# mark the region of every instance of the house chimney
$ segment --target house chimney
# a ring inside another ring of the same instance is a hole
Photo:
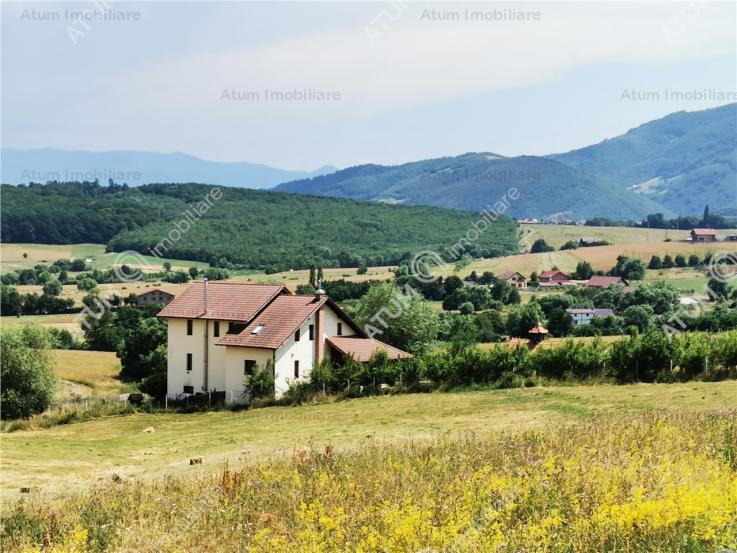
[[[322,280],[318,280],[317,284],[317,288],[315,291],[315,299],[318,300],[322,298],[322,297],[326,295],[326,293],[322,288]]]
[[[204,296],[204,313],[207,314],[208,308],[208,280],[206,277],[204,280],[204,288],[203,292]]]

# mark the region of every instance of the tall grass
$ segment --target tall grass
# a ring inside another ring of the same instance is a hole
[[[291,458],[223,469],[212,476],[171,478],[156,482],[107,482],[84,493],[57,498],[33,498],[20,501],[8,509],[2,521],[4,548],[9,551],[286,551],[303,552],[364,551],[533,552],[537,551],[708,552],[737,546],[737,410],[695,415],[655,414],[624,418],[601,418],[575,425],[554,425],[544,431],[493,434],[483,439],[468,435],[434,441],[392,446],[371,445],[352,453],[309,447],[295,450]]]

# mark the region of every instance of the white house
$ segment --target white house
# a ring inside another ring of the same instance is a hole
[[[407,353],[371,338],[319,289],[314,296],[294,295],[283,285],[265,285],[242,283],[205,281],[192,283],[157,315],[168,320],[167,394],[171,400],[198,393],[214,393],[225,397],[226,402],[245,402],[244,383],[257,365],[264,367],[272,361],[277,396],[287,390],[291,382],[307,378],[315,364],[326,358],[337,359],[350,354],[360,361],[366,361],[375,350],[385,351],[391,359],[410,357]]]
[[[595,318],[613,316],[614,314],[613,310],[604,308],[599,309],[595,308],[570,308],[565,311],[572,316],[575,325],[588,323]]]

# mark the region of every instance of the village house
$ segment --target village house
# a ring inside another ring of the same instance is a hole
[[[707,229],[695,228],[691,230],[691,240],[694,242],[713,242],[717,240],[716,234],[716,230],[712,229]]]
[[[539,282],[544,283],[562,283],[570,280],[571,276],[569,274],[559,270],[543,271],[538,277]]]
[[[153,289],[137,295],[137,305],[138,307],[154,304],[168,305],[174,298],[174,295],[160,289]]]
[[[626,280],[621,277],[617,276],[593,276],[586,282],[586,286],[592,288],[605,288],[611,285],[615,285],[628,286],[629,284]]]
[[[565,311],[572,316],[574,324],[576,325],[589,323],[592,319],[596,318],[613,316],[614,314],[613,309],[601,308],[583,308],[579,309],[575,308],[570,308]]]
[[[521,289],[526,287],[526,279],[521,273],[513,271],[506,271],[498,276],[499,279],[508,283],[512,287]]]
[[[249,399],[244,394],[244,383],[257,367],[272,366],[277,396],[285,392],[291,383],[306,379],[315,365],[324,359],[339,360],[352,355],[357,361],[366,362],[376,350],[385,352],[391,360],[411,356],[407,353],[368,337],[363,329],[354,322],[319,288],[314,295],[293,295],[284,285],[263,285],[247,283],[211,282],[193,282],[157,315],[168,322],[167,397],[176,400],[197,393],[213,394],[227,402],[246,403]]]

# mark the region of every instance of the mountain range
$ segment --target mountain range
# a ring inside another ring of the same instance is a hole
[[[698,112],[678,112],[640,126],[620,136],[580,149],[555,155],[507,157],[491,153],[469,153],[458,156],[418,161],[396,166],[364,165],[349,168],[330,174],[281,184],[275,189],[289,192],[408,204],[422,204],[478,211],[499,201],[512,188],[519,190],[519,198],[512,202],[507,213],[518,218],[586,218],[596,216],[636,219],[650,213],[662,212],[667,216],[700,214],[707,203],[722,210],[737,207],[737,103]]]
[[[507,156],[486,152],[416,161],[399,165],[364,164],[340,170],[328,165],[313,171],[290,171],[253,163],[206,161],[187,154],[132,151],[89,152],[52,149],[24,150],[6,148],[2,149],[2,182],[11,184],[54,181],[91,181],[125,183],[133,186],[149,183],[201,183],[250,188],[273,188],[283,192],[412,205],[424,205],[473,211],[491,208],[514,193],[505,214],[518,218],[584,219],[597,216],[633,220],[658,211],[666,216],[701,214],[706,203],[716,212],[737,211],[737,103],[716,108],[693,112],[677,112],[639,126],[621,135],[580,149],[544,156]]]
[[[9,184],[56,181],[98,181],[105,184],[111,179],[119,184],[126,183],[131,186],[157,182],[185,183],[198,182],[224,186],[244,187],[258,189],[272,187],[283,182],[334,172],[336,167],[325,166],[313,171],[297,171],[280,169],[261,164],[242,162],[220,162],[204,160],[184,153],[164,153],[140,151],[105,151],[101,152],[66,150],[50,148],[26,150],[2,148],[2,182]]]

